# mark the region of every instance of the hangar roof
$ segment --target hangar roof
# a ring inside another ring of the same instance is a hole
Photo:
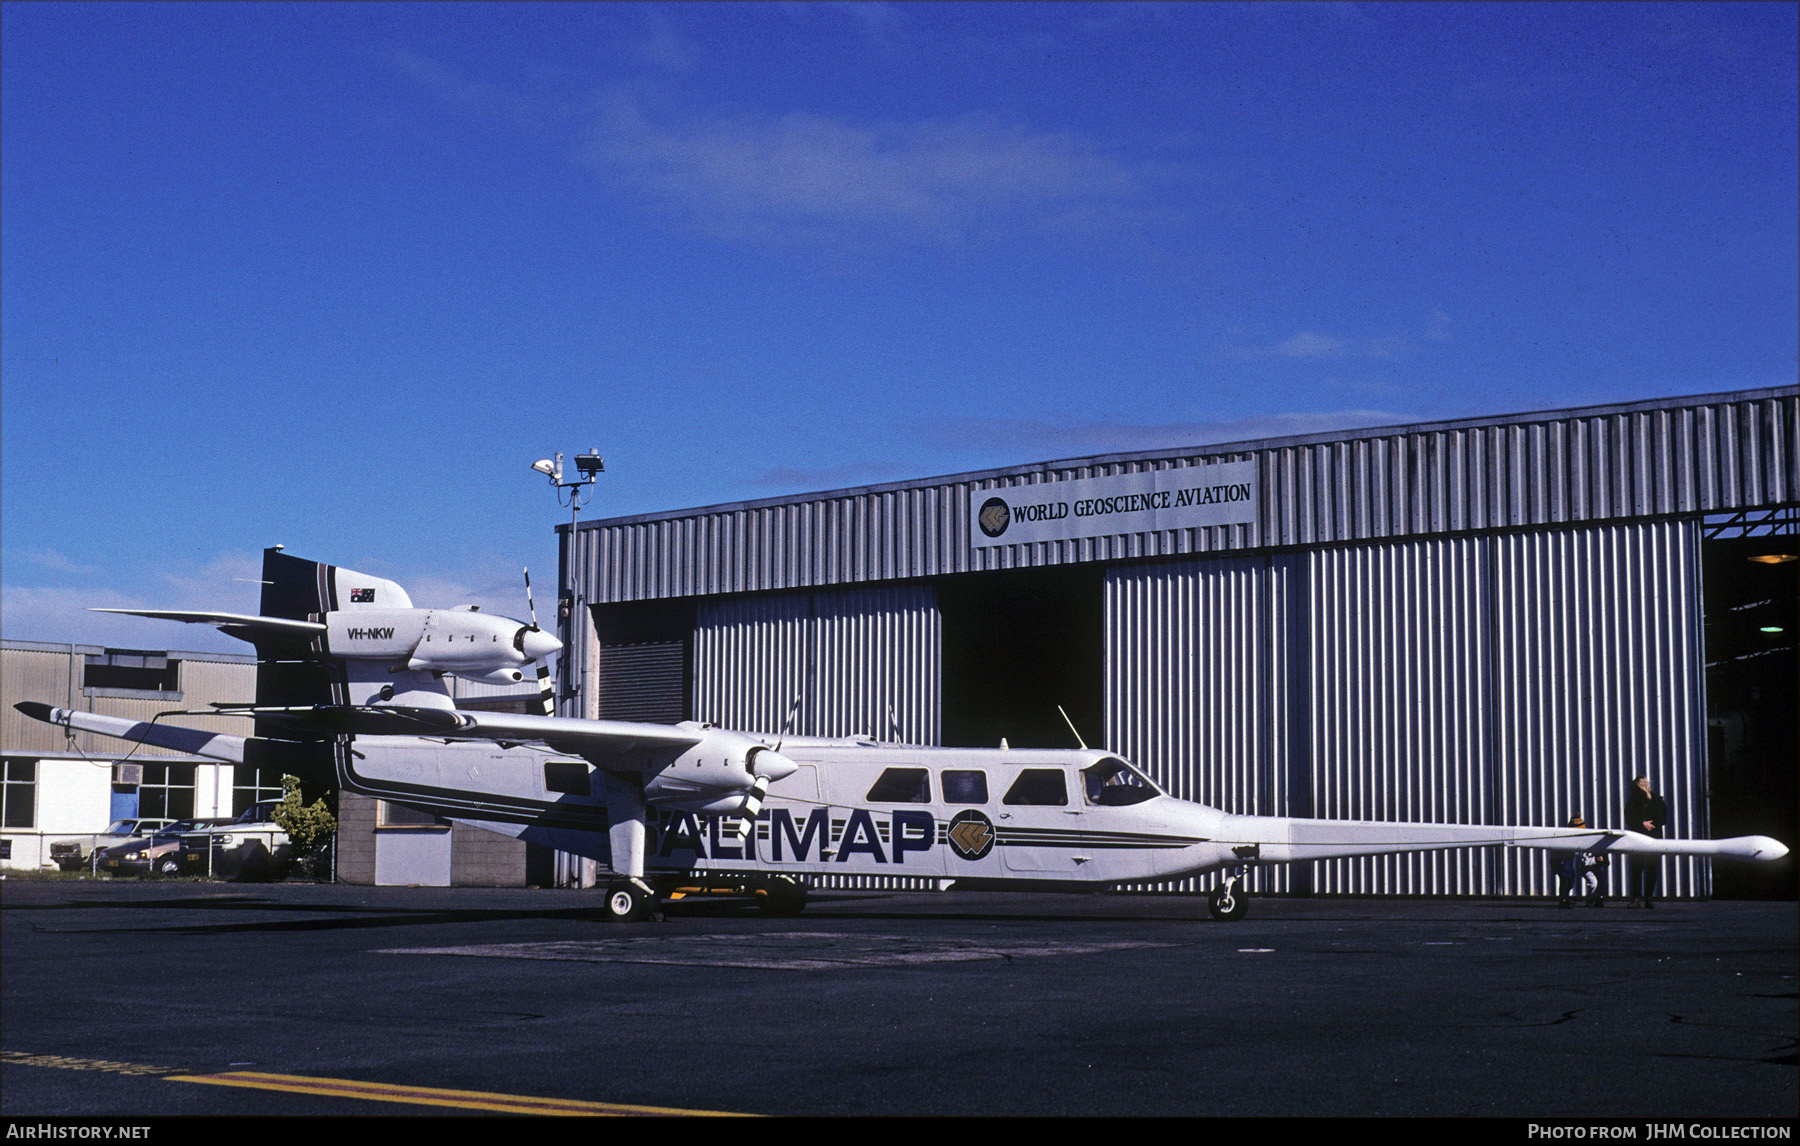
[[[1296,547],[1617,520],[1689,516],[1792,503],[1800,496],[1800,387],[1775,388],[1064,459],[920,479],[583,522],[578,528],[575,570],[591,602],[706,595],[911,578],[1003,568]],[[972,495],[1046,483],[1203,466],[1223,462],[1254,462],[1255,510],[1252,520],[1010,544],[970,544]]]

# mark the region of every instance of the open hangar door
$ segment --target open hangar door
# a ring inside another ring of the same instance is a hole
[[[1800,834],[1796,811],[1800,798],[1800,733],[1795,714],[1800,695],[1796,634],[1800,617],[1800,541],[1791,519],[1787,534],[1706,537],[1702,547],[1711,829],[1716,837],[1761,833],[1792,844]],[[1791,859],[1774,865],[1718,864],[1714,867],[1714,898],[1795,899],[1797,892],[1796,865]]]
[[[1058,709],[1060,705],[1088,745],[1100,748],[1103,737],[1104,569],[1097,565],[1070,565],[946,577],[936,582],[943,643],[942,744],[957,747],[997,747],[1003,739],[1013,748],[1075,748],[1078,740]]]

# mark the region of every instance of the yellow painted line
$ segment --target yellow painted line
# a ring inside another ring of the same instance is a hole
[[[164,1075],[167,1081],[200,1083],[409,1104],[482,1110],[515,1114],[612,1116],[742,1116],[724,1112],[641,1106],[503,1094],[499,1093],[371,1083],[353,1080],[294,1076],[257,1072],[224,1072],[204,1075]]]

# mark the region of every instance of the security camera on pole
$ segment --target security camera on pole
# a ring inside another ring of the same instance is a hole
[[[560,660],[558,696],[559,705],[577,694],[569,651],[574,648],[574,615],[577,607],[576,592],[573,582],[574,548],[579,510],[591,497],[591,487],[598,473],[604,472],[604,462],[596,448],[575,456],[575,465],[580,477],[574,480],[564,480],[563,455],[559,452],[551,459],[540,459],[532,464],[532,469],[548,476],[557,493],[559,503],[571,507],[571,526],[562,562],[558,611],[558,623],[565,654]]]

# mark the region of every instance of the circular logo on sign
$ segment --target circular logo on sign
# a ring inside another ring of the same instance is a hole
[[[954,853],[964,860],[978,860],[989,854],[998,836],[990,820],[980,811],[969,809],[956,814],[950,821],[947,830],[947,839]]]
[[[1011,513],[1008,504],[997,496],[984,502],[978,514],[978,523],[984,534],[990,537],[998,537],[1004,533],[1010,522]]]

